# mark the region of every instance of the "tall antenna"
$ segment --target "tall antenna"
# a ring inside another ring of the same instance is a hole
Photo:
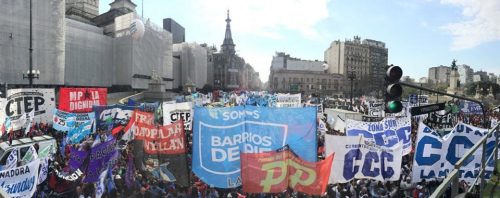
[[[142,14],[141,14],[143,18],[145,18],[144,15],[144,0],[140,1],[142,2]]]

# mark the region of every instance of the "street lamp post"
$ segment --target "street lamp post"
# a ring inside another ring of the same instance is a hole
[[[356,75],[354,71],[350,71],[348,75],[348,79],[351,81],[350,90],[350,97],[351,109],[353,106],[353,82],[356,77]]]
[[[30,0],[30,29],[29,48],[29,70],[25,73],[27,74],[23,74],[23,79],[29,79],[29,86],[32,87],[33,85],[33,79],[38,79],[40,74],[40,71],[38,70],[33,70],[33,62],[32,58],[33,54],[32,39],[33,30],[32,25],[32,0]]]

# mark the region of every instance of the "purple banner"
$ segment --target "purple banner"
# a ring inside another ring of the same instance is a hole
[[[117,153],[116,147],[116,139],[111,140],[97,145],[91,149],[89,163],[84,181],[86,183],[93,183],[99,181],[99,177],[102,172],[108,167],[107,165],[113,161]]]
[[[79,151],[78,149],[71,147],[70,148],[70,154],[69,165],[71,170],[73,171],[79,169],[89,154],[89,152],[87,151]]]
[[[129,154],[128,157],[127,169],[125,177],[125,182],[127,187],[132,188],[134,184],[135,168],[133,159],[133,155]]]

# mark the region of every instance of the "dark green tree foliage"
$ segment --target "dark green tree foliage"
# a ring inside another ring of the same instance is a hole
[[[497,84],[492,82],[486,82],[480,81],[482,82],[476,82],[468,84],[465,86],[465,90],[466,94],[470,96],[474,96],[476,94],[476,90],[478,87],[479,84],[479,90],[481,95],[486,96],[489,94],[489,90],[492,86],[493,88],[493,95],[495,95],[498,93],[500,93],[500,85]]]

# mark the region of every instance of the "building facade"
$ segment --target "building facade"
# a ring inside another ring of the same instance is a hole
[[[460,84],[465,85],[473,82],[473,75],[474,71],[473,70],[470,66],[463,64],[464,65],[459,65],[457,66],[458,72],[460,76],[459,81],[460,79]]]
[[[439,65],[441,66],[433,67],[429,68],[428,73],[428,82],[434,84],[446,84],[448,85],[450,81],[450,76],[451,68],[447,66]]]
[[[169,32],[172,33],[173,40],[173,44],[176,44],[185,42],[185,28],[179,24],[174,20],[170,18],[165,18],[167,19],[163,19],[163,28]]]
[[[199,44],[193,43],[180,43],[173,45],[173,53],[174,61],[173,66],[174,78],[173,87],[177,88],[180,86],[193,85],[200,90],[207,82],[207,49]]]
[[[66,7],[65,8],[66,17],[69,18],[82,22],[87,23],[91,23],[92,19],[99,15],[99,0],[65,0]]]
[[[354,95],[378,95],[382,93],[383,86],[383,81],[379,81],[385,76],[386,67],[388,62],[388,50],[383,42],[367,39],[361,41],[361,37],[355,36],[353,40],[345,40],[343,43],[339,40],[333,41],[328,49],[324,53],[324,59],[328,65],[327,73],[332,74],[339,74],[345,77],[345,81],[352,80]],[[345,87],[347,91],[351,87]]]
[[[497,76],[493,73],[489,73],[489,74],[488,78],[490,82],[495,83],[497,82]]]
[[[489,81],[489,77],[487,72],[483,71],[476,71],[478,72],[474,72],[473,77],[473,82],[482,82]]]
[[[328,73],[326,70],[325,63],[321,61],[302,60],[300,59],[291,57],[283,52],[277,52],[272,61],[268,84],[270,91],[285,93],[301,93],[307,95],[315,94],[324,96],[343,95],[344,93],[344,80],[343,75]]]
[[[142,20],[135,12],[135,5],[129,0],[116,0],[110,4],[110,10],[85,22],[73,19],[65,14],[67,4],[63,1],[57,0],[48,0],[46,1],[33,1],[33,68],[40,71],[40,78],[34,80],[34,85],[47,87],[64,86],[78,86],[105,87],[130,90],[135,89],[147,89],[153,73],[162,78],[166,90],[172,88],[172,34],[152,24]],[[0,33],[0,79],[13,87],[27,85],[28,81],[22,78],[22,73],[28,70],[29,25],[29,4],[24,1],[9,1],[0,7],[0,25],[2,29]],[[131,32],[131,24],[142,27],[142,31]],[[75,1],[71,3],[92,2],[85,0]],[[74,6],[71,9],[79,9],[82,7]],[[86,6],[80,12],[87,12]]]

